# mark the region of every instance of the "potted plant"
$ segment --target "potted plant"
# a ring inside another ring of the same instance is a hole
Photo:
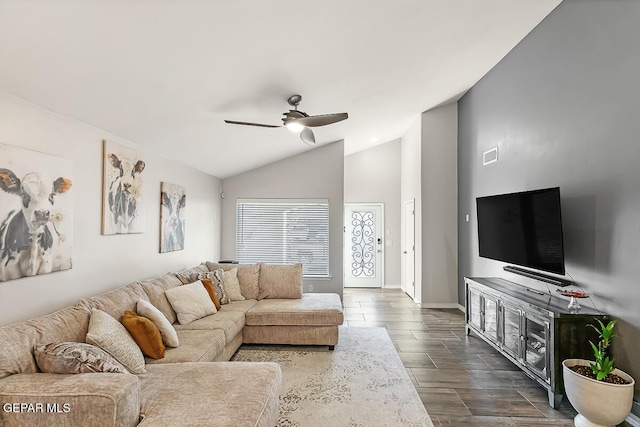
[[[594,353],[595,362],[581,359],[568,359],[563,362],[563,372],[565,392],[570,402],[578,413],[574,420],[574,426],[582,427],[614,426],[624,421],[632,407],[635,380],[630,375],[613,367],[614,361],[608,356],[615,324],[614,319],[605,325],[602,321],[598,320],[599,326],[589,325],[596,330],[599,338],[597,345],[589,341]]]

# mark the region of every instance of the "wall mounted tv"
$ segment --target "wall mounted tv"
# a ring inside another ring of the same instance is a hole
[[[557,274],[565,275],[563,237],[559,187],[476,198],[477,210],[479,249],[479,256]]]

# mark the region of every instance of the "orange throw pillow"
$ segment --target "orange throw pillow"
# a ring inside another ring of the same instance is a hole
[[[210,297],[216,308],[216,310],[220,310],[221,306],[221,305],[216,295],[214,286],[210,278],[204,278],[206,279],[201,279],[201,281]]]
[[[151,358],[156,359],[162,359],[165,355],[165,346],[163,343],[161,334],[157,326],[149,319],[139,315],[131,311],[126,310],[121,322],[141,349],[142,353]]]

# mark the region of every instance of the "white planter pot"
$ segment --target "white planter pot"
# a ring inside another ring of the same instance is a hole
[[[578,413],[574,420],[575,427],[593,427],[614,426],[623,422],[630,412],[632,406],[635,381],[632,377],[619,369],[615,369],[613,373],[628,381],[627,385],[617,385],[584,377],[568,368],[576,365],[589,366],[592,362],[581,359],[568,359],[563,362],[563,373],[565,393],[571,404]]]

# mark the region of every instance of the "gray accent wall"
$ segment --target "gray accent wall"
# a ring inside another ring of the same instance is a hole
[[[222,229],[221,258],[234,259],[236,255],[236,203],[238,198],[298,198],[305,199],[324,198],[329,200],[330,229],[329,234],[330,279],[304,279],[304,291],[309,293],[309,285],[313,285],[313,292],[329,292],[338,293],[342,298],[343,284],[343,211],[344,189],[344,141],[338,141],[244,173],[223,180],[222,186],[226,196],[222,204]],[[302,143],[293,139],[291,143]]]
[[[384,286],[400,286],[401,240],[401,231],[400,172],[400,140],[398,139],[346,156],[344,162],[344,203],[384,203],[384,215],[385,229],[383,237],[384,261]]]
[[[555,292],[553,286],[515,276],[501,270],[504,264],[478,257],[475,197],[556,186],[560,186],[567,271],[592,298],[581,302],[586,305],[592,305],[618,319],[617,338],[614,343],[616,365],[636,378],[636,401],[639,395],[640,363],[640,202],[640,48],[640,2],[628,0],[565,0],[507,56],[459,101],[459,216],[459,302],[464,302],[464,276],[498,276],[542,290]],[[482,153],[495,146],[499,148],[499,162],[482,167]],[[470,214],[470,221],[466,223],[465,214]]]

